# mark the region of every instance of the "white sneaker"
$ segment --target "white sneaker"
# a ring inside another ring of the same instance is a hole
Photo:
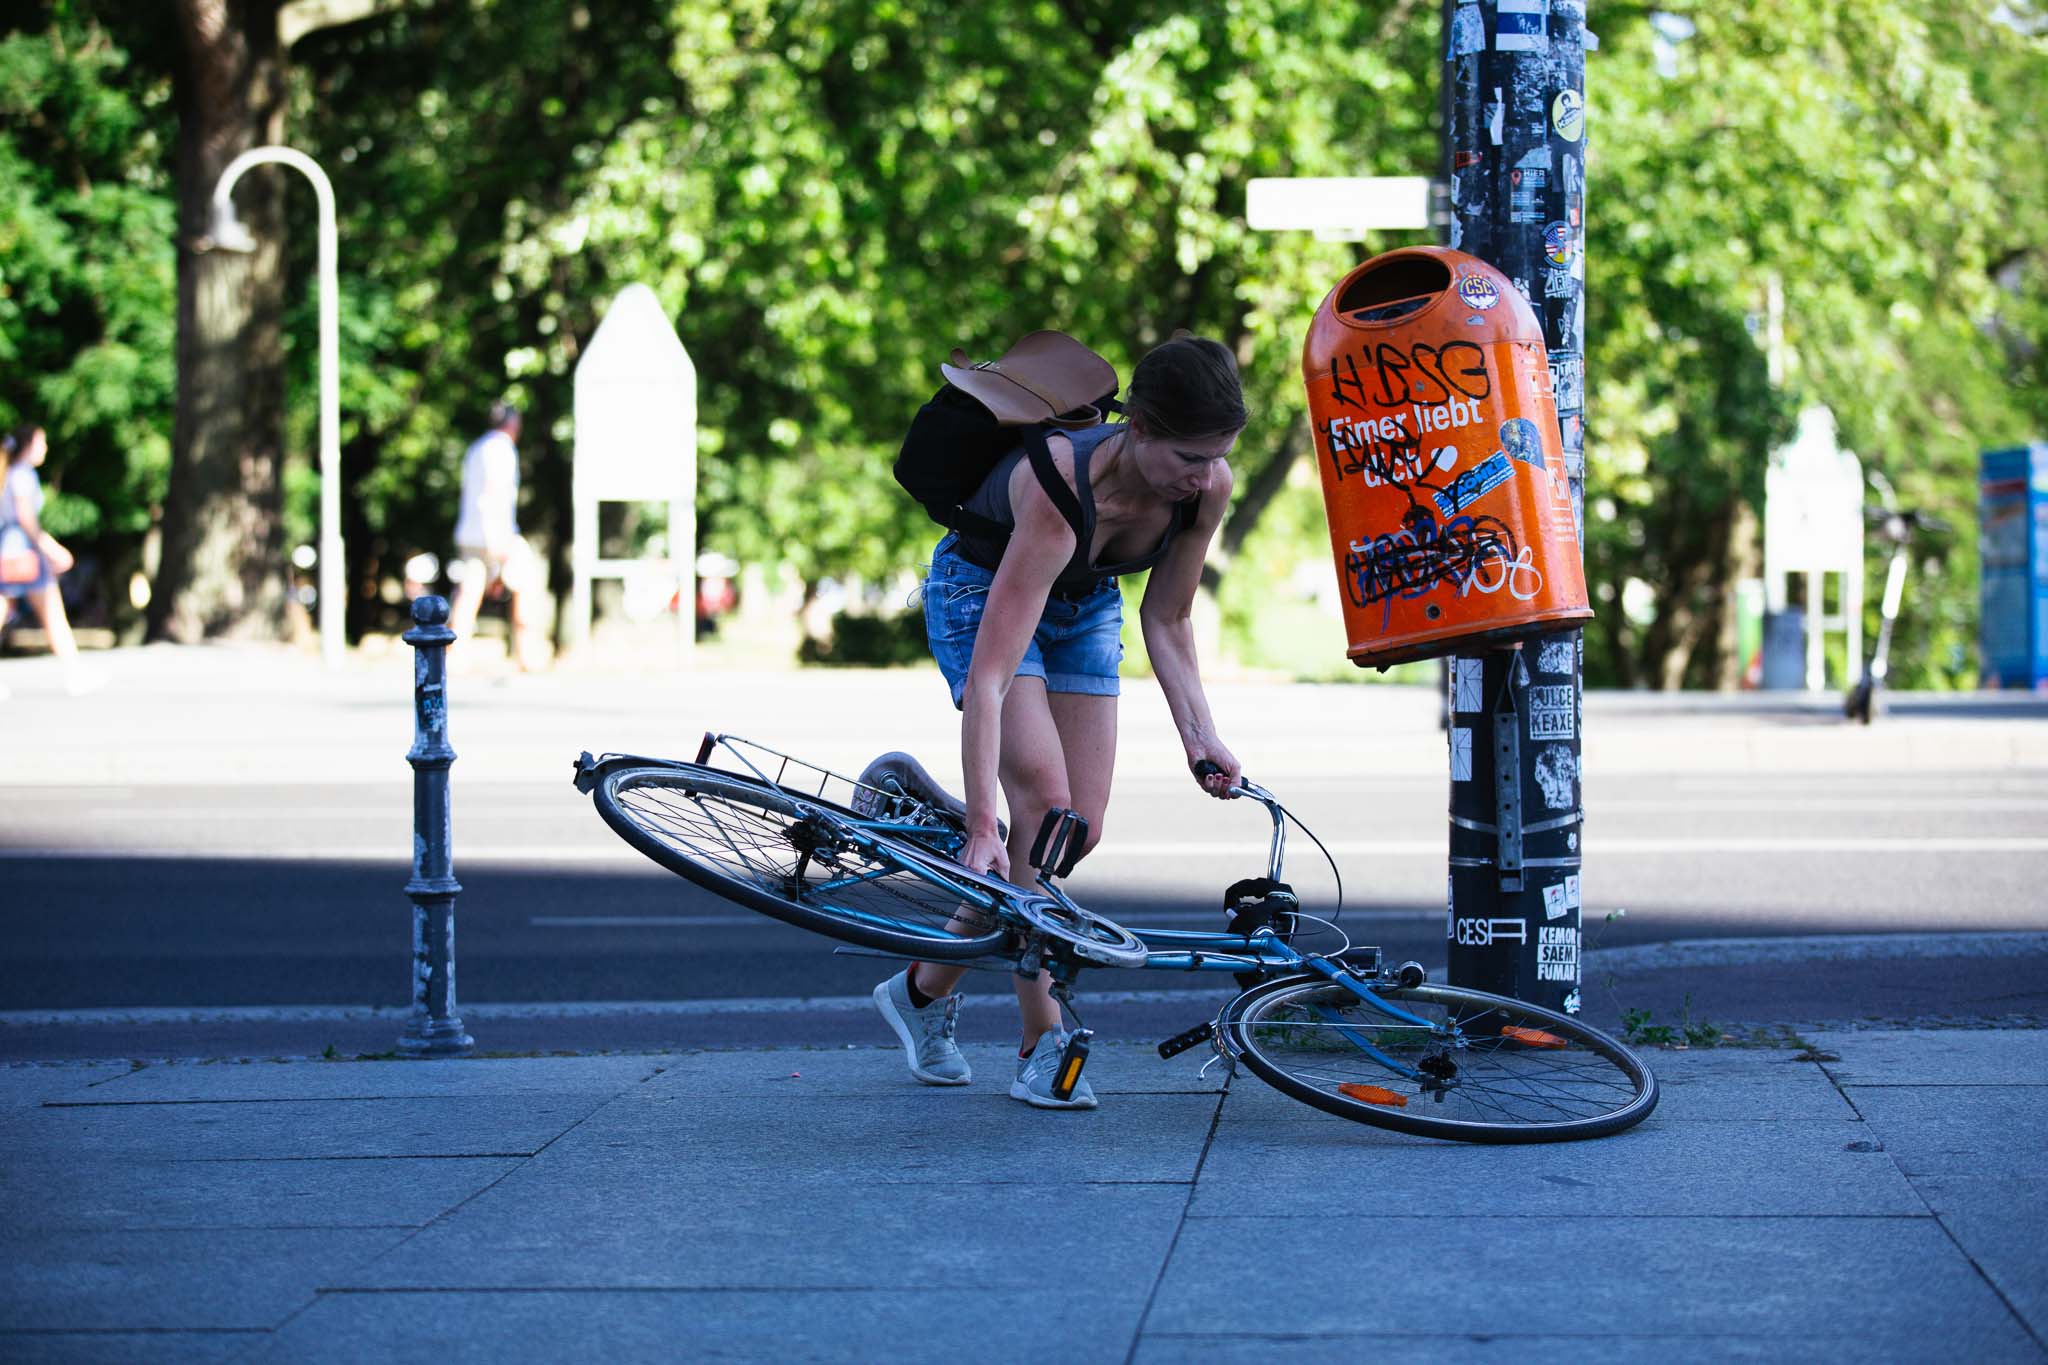
[[[1042,1032],[1029,1058],[1019,1058],[1016,1077],[1010,1088],[1010,1095],[1035,1107],[1051,1109],[1094,1109],[1098,1102],[1085,1076],[1078,1079],[1069,1098],[1061,1101],[1054,1094],[1054,1084],[1059,1064],[1067,1039],[1058,1029]]]
[[[902,1043],[911,1075],[927,1085],[967,1085],[971,1080],[971,1068],[953,1040],[962,997],[958,993],[934,999],[921,1010],[912,1005],[908,992],[908,968],[876,986],[872,994],[879,1010]]]

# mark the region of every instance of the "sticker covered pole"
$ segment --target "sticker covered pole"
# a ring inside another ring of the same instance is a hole
[[[1580,1004],[1582,635],[1570,629],[1458,657],[1451,664],[1448,968],[1451,982],[1574,1012]],[[1541,319],[1576,543],[1583,546],[1584,409],[1585,51],[1592,46],[1583,0],[1448,0],[1444,7],[1446,147],[1452,198],[1448,245],[1493,265],[1529,302]]]

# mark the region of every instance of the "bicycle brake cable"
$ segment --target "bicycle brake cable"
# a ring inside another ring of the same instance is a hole
[[[1334,858],[1323,843],[1303,821],[1267,790],[1265,795],[1285,818],[1293,822],[1317,847],[1324,855],[1331,869],[1336,886],[1336,903],[1331,915],[1332,921],[1342,915],[1343,897],[1341,872]]]

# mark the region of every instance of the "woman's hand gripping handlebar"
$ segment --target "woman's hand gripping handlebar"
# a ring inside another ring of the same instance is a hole
[[[1217,796],[1248,797],[1267,807],[1273,822],[1273,833],[1270,851],[1268,876],[1275,882],[1280,882],[1285,848],[1285,813],[1278,799],[1265,789],[1243,777],[1220,793],[1209,787],[1209,779],[1222,776],[1224,771],[1220,765],[1204,759],[1193,767],[1195,776]]]

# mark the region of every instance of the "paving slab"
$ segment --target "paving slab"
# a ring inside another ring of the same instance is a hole
[[[2048,1086],[2048,1031],[2011,1029],[1995,1030],[1931,1029],[1903,1031],[1826,1031],[1808,1035],[1819,1049],[1839,1056],[1839,1061],[1826,1064],[1827,1070],[1843,1085],[1921,1085],[1978,1084]]]
[[[1659,1104],[1645,1123],[1646,1127],[1674,1122],[1839,1121],[1855,1119],[1855,1111],[1819,1065],[1796,1060],[1798,1052],[1773,1048],[1721,1048],[1674,1051],[1650,1050],[1643,1055],[1659,1085]],[[1230,1087],[1231,1103],[1224,1112],[1228,1123],[1259,1116],[1280,1117],[1317,1112],[1267,1085],[1247,1068],[1241,1068]]]
[[[17,1365],[132,1365],[138,1361],[175,1361],[185,1365],[208,1365],[243,1358],[247,1351],[267,1344],[270,1334],[253,1328],[218,1331],[84,1332],[40,1332],[0,1333],[0,1356]]]
[[[712,1096],[689,1092],[609,1104],[549,1149],[547,1164],[633,1168],[653,1177],[696,1178],[709,1172],[734,1182],[842,1182],[852,1177],[875,1186],[932,1182],[1071,1184],[1090,1181],[1192,1181],[1220,1096],[1210,1094],[1125,1095],[1095,1111],[1040,1111],[977,1087],[943,1088],[911,1085],[873,1096],[829,1096],[800,1106],[774,1096]]]
[[[1374,1328],[1399,1337],[1441,1335],[1450,1321],[1461,1334],[1495,1337],[1571,1335],[1593,1322],[1659,1338],[1826,1338],[1852,1331],[1863,1345],[1836,1358],[2036,1361],[2040,1349],[1932,1218],[1636,1218],[1562,1226],[1550,1218],[1375,1217],[1361,1213],[1190,1219],[1184,1228],[1146,1323],[1146,1333],[1261,1333],[1278,1327],[1303,1336],[1356,1334],[1365,1314]],[[1217,1284],[1241,1284],[1259,1266],[1286,1267],[1292,1289],[1277,1304],[1255,1295],[1218,1295]],[[1424,1292],[1385,1292],[1390,1279],[1412,1284],[1419,1276]]]
[[[52,1105],[0,1116],[0,1149],[17,1153],[51,1152],[161,1160],[294,1160],[351,1157],[531,1156],[589,1115],[603,1100],[589,1097],[455,1097],[345,1101],[271,1101]]]
[[[112,1156],[76,1157],[45,1153],[0,1164],[0,1224],[25,1235],[28,1231],[211,1228],[418,1227],[484,1189],[519,1166],[517,1158],[334,1160],[311,1161],[133,1161]]]
[[[105,1232],[55,1232],[17,1240],[10,1249],[4,1287],[0,1289],[0,1331],[274,1328],[311,1299],[314,1291],[412,1234],[404,1230],[329,1229],[311,1230],[128,1230]]]
[[[1049,1360],[1116,1361],[1128,1352],[1151,1282],[1121,1287],[1082,1284],[1076,1298],[1055,1293],[1050,1285],[1027,1291],[995,1291],[946,1279],[945,1311],[934,1312],[931,1290],[833,1292],[717,1291],[325,1294],[252,1359],[310,1365],[355,1365],[364,1360],[435,1365],[499,1365],[512,1360],[603,1360],[609,1365],[669,1365],[676,1360],[850,1362],[949,1360],[1040,1365]]]
[[[908,1286],[1039,1290],[1046,1314],[1068,1293],[1081,1299],[1154,1279],[1180,1224],[1186,1186],[997,1186],[983,1189],[954,1185],[879,1190],[852,1179],[838,1184],[668,1179],[608,1170],[574,1181],[529,1168],[375,1261],[362,1262],[326,1284],[345,1289],[566,1289],[893,1290]]]
[[[666,1070],[632,1092],[638,1098],[665,1098],[680,1092],[731,1097],[756,1096],[798,1099],[807,1096],[878,1098],[923,1090],[955,1095],[994,1093],[1005,1095],[1016,1065],[1014,1046],[971,1044],[961,1047],[975,1077],[970,1088],[925,1087],[909,1074],[902,1049],[892,1046],[702,1052],[662,1057]],[[1185,1056],[1164,1061],[1148,1046],[1098,1043],[1091,1050],[1085,1073],[1098,1096],[1177,1093],[1216,1094],[1223,1089],[1223,1069],[1214,1067],[1206,1079],[1200,1075],[1200,1063]]]
[[[1556,1220],[1689,1215],[1741,1216],[1793,1214],[1920,1215],[1926,1207],[1861,1123],[1657,1123],[1654,1119],[1627,1133],[1595,1141],[1498,1147],[1408,1138],[1352,1124],[1306,1121],[1220,1124],[1189,1211],[1191,1217],[1258,1213],[1279,1203],[1290,1208],[1325,1197],[1341,1198],[1353,1207],[1461,1218],[1518,1215]]]
[[[17,1064],[0,1066],[0,1111],[34,1108],[48,1100],[83,1091],[124,1075],[132,1069],[126,1061],[109,1063]]]
[[[1946,1175],[1914,1180],[1914,1185],[1966,1253],[2041,1339],[2048,1340],[2048,1253],[2043,1250],[2043,1231],[2048,1228],[2048,1181],[2012,1179],[1994,1176]]]
[[[1889,1086],[1848,1086],[1844,1091],[1907,1177],[1942,1175],[1994,1176],[2013,1180],[2048,1182],[2048,1087],[1962,1086],[1907,1087]]]
[[[176,1062],[132,1067],[124,1063],[111,1075],[97,1076],[46,1097],[51,1102],[108,1103],[268,1100],[330,1100],[545,1095],[554,1097],[615,1095],[660,1074],[670,1063],[669,1058],[637,1055],[539,1058],[305,1062]]]
[[[1134,1365],[1157,1365],[1194,1360],[1216,1365],[1288,1365],[1292,1362],[1326,1362],[1336,1359],[1391,1359],[1408,1365],[1525,1365],[1532,1361],[1569,1361],[1576,1365],[1641,1365],[1645,1361],[1680,1360],[1689,1365],[1717,1365],[1721,1362],[1766,1362],[1770,1365],[1840,1365],[1844,1361],[1876,1358],[1878,1344],[1858,1336],[1787,1336],[1772,1332],[1746,1336],[1725,1332],[1656,1336],[1620,1332],[1572,1335],[1407,1335],[1367,1331],[1345,1336],[1238,1335],[1145,1333],[1133,1358]]]

